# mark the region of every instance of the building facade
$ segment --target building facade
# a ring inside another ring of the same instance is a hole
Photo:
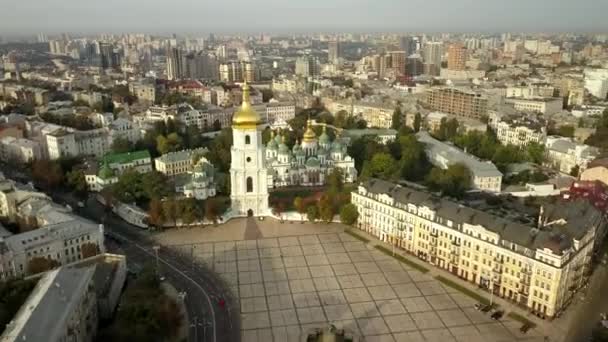
[[[472,91],[453,88],[435,88],[428,91],[426,95],[426,103],[430,106],[432,110],[453,114],[458,116],[479,119],[486,115],[488,111],[488,98],[479,93]]]
[[[545,142],[547,134],[544,121],[534,121],[524,118],[518,119],[507,119],[499,121],[495,126],[497,139],[504,145],[512,145],[520,147],[524,147],[531,143],[535,143],[543,145]]]
[[[154,160],[156,172],[157,171],[167,176],[173,176],[192,171],[193,164],[192,161],[195,156],[203,156],[208,150],[205,148],[197,148],[199,149],[187,150],[183,150],[169,153],[162,155]]]
[[[553,317],[568,305],[576,293],[586,282],[592,266],[591,261],[596,241],[600,241],[604,234],[605,220],[602,213],[585,201],[581,200],[548,204],[541,209],[537,225],[525,225],[439,198],[429,194],[383,181],[374,179],[360,185],[358,189],[351,194],[353,203],[359,210],[358,227],[386,242],[392,243],[423,260],[491,291],[496,295],[512,300],[540,315]]]

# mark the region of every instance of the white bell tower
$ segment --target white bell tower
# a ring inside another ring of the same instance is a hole
[[[230,171],[231,183],[231,208],[234,216],[265,216],[269,214],[268,199],[267,173],[265,153],[265,148],[262,141],[262,119],[251,106],[250,99],[250,88],[246,82],[243,87],[243,100],[241,108],[234,114],[232,123],[233,139],[233,144],[231,148],[231,167]]]

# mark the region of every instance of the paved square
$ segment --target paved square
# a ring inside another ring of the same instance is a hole
[[[302,341],[303,335],[312,329],[332,324],[346,329],[368,341],[438,341],[442,342],[461,341],[525,341],[536,335],[534,330],[525,335],[519,333],[519,324],[508,319],[498,322],[491,320],[489,316],[474,309],[475,300],[444,286],[431,276],[422,273],[403,264],[344,233],[318,233],[309,235],[285,236],[253,240],[203,243],[194,245],[194,256],[214,269],[231,286],[238,301],[242,320],[242,336],[244,342],[273,341]],[[191,252],[191,246],[185,246],[184,250]]]

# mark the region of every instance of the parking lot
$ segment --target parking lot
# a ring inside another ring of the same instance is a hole
[[[199,243],[181,246],[185,252],[193,254],[199,262],[204,262],[220,274],[231,286],[233,293],[239,300],[239,307],[230,309],[241,311],[243,341],[302,341],[302,336],[313,329],[331,324],[349,331],[356,336],[364,336],[366,341],[465,341],[469,342],[504,341],[545,341],[534,329],[522,334],[519,330],[522,324],[505,317],[498,321],[492,320],[489,314],[476,310],[472,299],[442,284],[435,279],[403,264],[344,233],[338,232],[291,236],[279,236],[250,240]]]

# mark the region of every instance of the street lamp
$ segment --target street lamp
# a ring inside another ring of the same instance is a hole
[[[158,278],[159,272],[159,252],[160,246],[156,245],[152,247],[155,253],[156,265],[156,274]]]

